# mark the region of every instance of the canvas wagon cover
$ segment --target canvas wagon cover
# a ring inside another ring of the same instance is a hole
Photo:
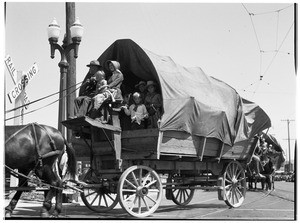
[[[159,85],[163,100],[163,105],[164,111],[159,129],[162,131],[170,130],[183,131],[193,135],[216,138],[231,146],[238,142],[244,141],[255,134],[271,126],[270,119],[260,107],[249,101],[242,99],[234,89],[225,83],[207,75],[199,67],[187,68],[175,63],[169,56],[160,56],[140,47],[134,41],[127,39],[122,39],[114,42],[98,59],[103,66],[107,60],[116,60],[120,62],[121,66],[121,70],[124,75],[123,85],[122,89],[132,89],[134,92],[134,85],[141,81],[155,80]],[[105,68],[106,73],[110,72]],[[86,78],[90,78],[87,74]]]

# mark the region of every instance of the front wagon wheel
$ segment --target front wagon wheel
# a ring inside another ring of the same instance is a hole
[[[87,184],[82,190],[81,196],[82,200],[87,207],[91,210],[96,212],[101,213],[107,212],[111,210],[116,206],[118,202],[117,195],[116,191],[112,190],[111,185],[110,187],[111,183],[106,179],[103,179],[99,177],[93,169],[89,169],[85,175],[84,176],[82,180],[84,182]]]
[[[235,161],[232,161],[227,165],[223,174],[223,185],[224,199],[226,204],[231,207],[236,207],[234,208],[241,206],[245,198],[246,192],[246,180],[245,173],[244,169],[239,162]]]
[[[122,207],[126,212],[132,216],[137,217],[145,217],[155,212],[157,208],[158,208],[162,198],[163,190],[161,181],[158,175],[155,171],[148,167],[144,166],[131,166],[121,175],[118,186],[118,190],[119,201]]]

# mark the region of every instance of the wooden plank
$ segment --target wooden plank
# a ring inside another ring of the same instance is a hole
[[[223,153],[224,145],[225,145],[223,142],[222,144],[219,155],[218,160],[219,163],[220,161]]]
[[[204,138],[203,145],[200,147],[199,148],[197,152],[197,156],[198,156],[201,162],[203,160],[204,150],[205,152],[206,142],[207,138],[205,136]]]
[[[108,129],[106,130],[116,131],[120,132],[122,128],[111,125],[105,124],[104,124],[100,122],[90,118],[86,116],[82,116],[84,117],[73,118],[75,119],[70,119],[63,121],[62,122],[63,125],[70,129],[78,129],[78,127],[85,126],[91,126],[99,128]]]
[[[158,137],[159,133],[159,130],[157,129],[142,129],[140,130],[136,130],[122,131],[122,139],[132,138],[136,138],[153,137]]]
[[[116,158],[117,164],[117,169],[120,170],[121,170],[122,166],[121,152],[122,148],[121,143],[121,132],[117,131],[114,131],[113,134],[113,141]],[[113,126],[121,129],[120,127],[120,123],[119,116],[118,112],[114,111],[113,110],[112,115]]]
[[[157,142],[158,140],[157,145],[157,159],[160,159],[160,150],[163,137],[163,132],[160,131],[159,134],[158,138]]]

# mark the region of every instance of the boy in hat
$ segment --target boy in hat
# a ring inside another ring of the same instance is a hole
[[[140,94],[141,94],[142,102],[143,103],[144,103],[146,94],[146,82],[144,81],[140,81],[139,83],[135,85],[135,89],[136,88],[138,89]]]
[[[158,122],[160,119],[162,107],[162,99],[161,95],[157,92],[157,84],[153,81],[147,81],[147,83],[146,88],[148,92],[145,98],[145,105],[149,114],[149,116],[148,128],[157,128],[158,126]]]
[[[148,113],[146,108],[144,104],[142,103],[141,94],[137,92],[136,91],[133,95],[134,104],[130,105],[128,109],[127,106],[122,106],[126,115],[131,116],[131,130],[144,129],[145,127],[145,119],[149,118],[148,117]]]

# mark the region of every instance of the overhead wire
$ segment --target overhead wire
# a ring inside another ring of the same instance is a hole
[[[80,88],[80,86],[78,87],[74,90],[71,92],[67,94],[63,97],[56,100],[48,104],[41,107],[25,113],[8,118],[3,121],[7,121],[18,117],[32,113],[42,109],[51,105],[59,101],[73,93],[77,91],[76,90]],[[28,103],[28,104],[20,106],[20,107],[12,109],[13,110],[9,110],[9,112],[12,111],[19,109],[26,106],[31,103]],[[32,102],[33,103],[49,97],[51,97],[49,96],[47,96]],[[75,86],[81,83],[83,82],[81,82],[79,83],[78,83],[74,85],[69,87],[70,88]],[[61,93],[59,92],[61,91],[57,92],[53,94],[50,95],[52,96],[58,93]],[[62,91],[66,91],[68,88],[67,89],[63,89]]]
[[[294,24],[294,22],[293,22],[285,36],[278,49],[278,51],[277,49],[270,63],[267,68],[263,74],[264,77],[271,66],[275,59],[278,54],[278,52],[282,46],[288,35],[290,31]]]
[[[293,6],[294,5],[290,5],[288,6],[278,10],[269,11],[260,13],[251,13],[254,15],[261,15],[270,14],[275,12],[279,12],[284,10],[288,8]]]
[[[56,92],[49,95],[36,100],[25,104],[15,108],[5,111],[5,113],[9,113],[13,111],[17,110],[21,108],[26,107],[31,104],[35,103],[48,98],[60,93],[61,92],[63,92],[69,89],[75,87],[73,86],[78,86],[76,85],[83,83],[81,82],[80,82],[76,84],[65,89],[64,89],[61,91]]]
[[[269,69],[270,68],[279,52],[291,29],[294,24],[294,21],[292,24],[280,45],[278,49],[277,46],[278,42],[279,24],[279,12],[280,12],[294,5],[290,5],[281,9],[267,12],[259,13],[253,13],[248,10],[244,4],[242,4],[243,7],[250,17],[251,22],[254,32],[256,39],[257,44],[259,49],[260,58],[259,73],[260,77],[260,81],[262,81],[263,78],[266,74]],[[274,49],[275,54],[273,57],[266,70],[262,73],[262,69],[263,59],[262,55],[269,51],[264,51],[261,47],[257,32],[255,26],[254,22],[252,17],[256,15],[262,15],[271,13],[275,13],[276,11],[277,15],[277,22],[276,39],[276,43],[275,51]],[[258,89],[259,87],[259,83],[258,86],[256,88],[255,93]],[[251,86],[258,82],[253,82],[255,83],[250,84],[250,86]],[[286,53],[289,55],[290,55],[290,53]]]

